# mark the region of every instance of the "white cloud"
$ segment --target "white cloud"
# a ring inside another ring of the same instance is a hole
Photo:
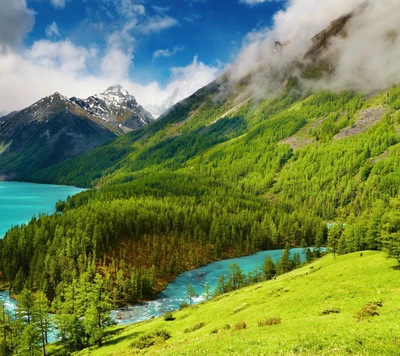
[[[76,72],[85,70],[87,61],[92,56],[92,52],[83,47],[75,46],[70,40],[56,42],[52,42],[47,40],[41,40],[34,43],[32,47],[24,53],[25,57],[30,59],[29,60],[33,63],[46,68],[57,69],[63,72]]]
[[[170,10],[170,7],[166,6],[167,7],[155,6],[155,5],[151,7],[157,12],[160,13],[164,13]]]
[[[58,27],[56,23],[57,22],[53,22],[53,23],[47,26],[45,30],[46,36],[50,38],[53,37],[58,38],[56,37],[61,37]]]
[[[177,102],[186,98],[215,79],[221,74],[221,70],[216,67],[204,64],[195,57],[190,65],[183,67],[175,67],[171,69],[171,75],[169,83],[162,89],[157,82],[144,87],[138,87],[134,84],[128,82],[124,84],[137,96],[139,102],[156,117],[161,114]]]
[[[0,53],[16,47],[20,42],[25,34],[33,28],[34,22],[34,11],[28,8],[25,0],[0,0]]]
[[[331,49],[326,51],[327,58],[335,61],[335,70],[328,80],[304,83],[315,88],[323,88],[335,90],[352,89],[367,91],[382,89],[400,82],[400,75],[398,69],[398,58],[400,58],[400,32],[397,16],[400,12],[400,2],[396,0],[375,1],[355,0],[289,0],[284,9],[275,14],[273,26],[260,31],[253,32],[248,35],[244,45],[230,71],[233,80],[238,80],[251,73],[258,73],[254,78],[254,90],[258,91],[274,89],[274,80],[276,85],[282,85],[282,76],[287,73],[286,68],[296,62],[307,63],[304,56],[311,45],[311,38],[324,29],[333,21],[344,15],[354,12],[354,16],[349,22],[346,37],[332,40]],[[284,42],[286,46],[281,53],[276,53],[273,45],[275,41]]]
[[[127,77],[131,64],[132,58],[133,60],[133,55],[125,52],[118,48],[114,48],[109,50],[101,60],[101,69],[103,76],[115,78],[116,81],[120,81],[122,79]]]
[[[134,29],[138,32],[144,34],[148,34],[154,32],[158,32],[178,25],[178,24],[177,20],[169,16],[166,16],[162,17],[157,15],[153,17],[149,17],[146,22],[140,24]]]
[[[161,57],[167,58],[168,57],[174,56],[175,54],[184,50],[184,46],[180,45],[179,46],[175,46],[172,50],[168,48],[166,49],[160,49],[154,52],[153,55],[153,61]]]
[[[0,109],[8,112],[26,107],[45,96],[50,95],[57,91],[67,96],[86,97],[105,90],[109,85],[119,82],[124,85],[139,102],[156,117],[175,103],[185,98],[213,80],[220,72],[220,68],[206,65],[196,58],[188,66],[172,68],[170,77],[165,87],[154,81],[146,85],[139,84],[132,79],[129,74],[133,64],[135,39],[134,35],[154,33],[178,25],[177,21],[160,10],[154,17],[147,16],[144,6],[140,3],[128,0],[104,0],[105,2],[119,5],[119,14],[126,13],[122,21],[113,26],[106,40],[105,50],[75,45],[70,39],[62,40],[56,22],[49,24],[45,31],[48,38],[36,41],[28,48],[17,47],[23,37],[34,25],[34,12],[27,8],[25,0],[4,0],[0,0],[0,94]],[[180,45],[172,49],[161,50],[155,57],[170,56],[184,49]],[[51,0],[60,8],[65,5],[65,1]]]
[[[50,1],[54,8],[58,9],[62,9],[65,8],[66,4],[66,0],[52,0]]]
[[[145,15],[146,11],[144,6],[142,4],[138,4],[134,2],[131,0],[114,0],[114,4],[119,14],[125,17],[131,18],[132,17]]]
[[[77,46],[68,40],[55,42],[43,40],[34,43],[32,47],[22,53],[11,52],[0,54],[0,93],[0,109],[8,111],[21,109],[30,105],[41,98],[57,91],[67,96],[87,97],[104,90],[110,85],[119,82],[127,88],[137,99],[139,103],[157,117],[164,111],[174,104],[190,95],[217,77],[220,72],[219,68],[205,65],[196,58],[188,66],[172,68],[170,78],[164,88],[157,81],[144,85],[134,82],[128,75],[128,70],[131,64],[131,58],[128,53],[123,51],[110,39],[110,47],[103,56],[94,58],[97,54],[95,50]],[[88,68],[88,61],[99,61],[101,73],[90,74]]]

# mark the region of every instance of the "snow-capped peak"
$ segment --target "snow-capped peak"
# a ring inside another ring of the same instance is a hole
[[[116,84],[107,88],[103,94],[109,93],[118,94],[122,94],[122,96],[130,96],[127,90],[123,88],[120,84]]]
[[[120,84],[116,84],[109,87],[102,93],[93,96],[102,100],[110,107],[119,108],[126,105],[131,104],[128,106],[137,106],[136,98],[129,94],[127,90],[123,88]]]
[[[90,114],[104,121],[107,121],[119,127],[121,124],[132,129],[136,129],[144,126],[154,120],[151,114],[141,107],[137,102],[134,96],[130,95],[128,91],[119,84],[116,84],[109,87],[102,93],[91,96],[86,99],[71,98],[71,101],[82,108]]]

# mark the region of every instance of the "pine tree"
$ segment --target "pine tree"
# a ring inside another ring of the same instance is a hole
[[[276,270],[275,265],[271,257],[269,256],[267,256],[264,261],[263,264],[262,268],[263,272],[264,280],[269,280],[273,278],[276,274]]]
[[[207,283],[206,282],[204,289],[203,295],[205,296],[206,301],[208,301],[210,299],[211,295],[211,289],[209,284]]]
[[[195,289],[194,288],[192,284],[189,284],[187,288],[187,292],[186,295],[189,302],[189,305],[192,305],[193,299],[196,295]]]

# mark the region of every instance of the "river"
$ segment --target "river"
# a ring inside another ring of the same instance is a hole
[[[181,274],[172,282],[153,300],[149,302],[140,303],[112,312],[112,317],[122,324],[127,324],[145,320],[163,315],[165,312],[177,310],[182,302],[187,302],[187,288],[189,284],[192,284],[197,295],[193,300],[193,305],[204,300],[203,293],[206,282],[211,288],[212,293],[217,285],[218,278],[223,274],[227,275],[230,264],[237,263],[245,274],[252,271],[263,264],[264,259],[269,255],[275,263],[281,257],[283,250],[269,250],[256,253],[252,255],[243,257],[230,259],[214,262],[194,270],[185,272]],[[290,250],[291,256],[295,253],[300,253],[302,261],[306,260],[301,248],[295,248]],[[116,318],[118,313],[120,319]]]
[[[181,303],[186,301],[186,293],[188,285],[192,284],[197,295],[192,302],[197,303],[203,300],[204,285],[208,283],[212,291],[216,288],[218,279],[222,274],[226,274],[231,264],[236,263],[240,266],[245,274],[261,266],[265,258],[269,255],[276,262],[281,256],[283,250],[268,250],[244,257],[225,260],[212,263],[194,270],[182,273],[162,292],[153,301],[132,305],[111,313],[113,318],[119,323],[126,324],[137,322],[162,315],[166,312],[178,309]],[[0,237],[4,236],[5,232],[14,225],[28,222],[33,216],[37,216],[41,213],[53,213],[55,209],[55,203],[59,200],[65,200],[69,195],[73,195],[82,191],[82,189],[66,186],[46,185],[12,182],[0,182]],[[5,300],[7,310],[13,310],[16,304],[14,300],[10,298],[7,292],[1,292],[0,299]],[[300,253],[303,261],[305,257],[301,249],[291,249],[291,254]]]

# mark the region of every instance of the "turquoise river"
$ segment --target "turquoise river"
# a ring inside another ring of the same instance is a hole
[[[166,312],[178,309],[181,303],[186,301],[186,291],[189,284],[193,285],[198,296],[193,301],[197,303],[203,300],[202,294],[206,283],[210,284],[211,290],[215,288],[219,277],[227,272],[231,263],[238,263],[245,274],[261,266],[267,255],[271,256],[275,262],[282,256],[282,250],[271,250],[256,253],[250,256],[220,261],[212,263],[194,270],[182,273],[159,294],[155,300],[126,307],[119,310],[112,311],[112,315],[118,323],[132,323],[159,316]],[[28,222],[33,216],[37,216],[41,213],[53,213],[55,209],[55,203],[59,200],[65,200],[68,196],[79,193],[82,189],[73,187],[10,182],[0,182],[0,237],[3,237],[6,231],[13,226]],[[11,310],[15,308],[15,301],[10,298],[7,292],[0,292],[0,299],[5,300],[7,308]],[[299,252],[303,261],[304,257],[301,249],[292,249],[291,254]]]

